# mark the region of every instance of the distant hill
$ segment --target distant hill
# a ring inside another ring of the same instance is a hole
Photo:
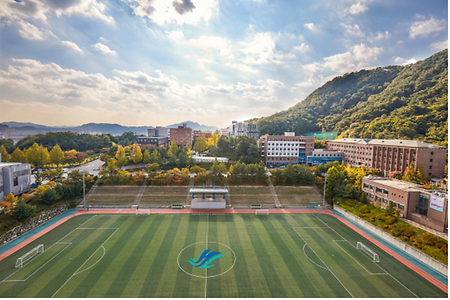
[[[12,122],[3,122],[0,124],[5,124],[16,131],[24,135],[44,134],[48,132],[61,132],[68,131],[80,133],[108,133],[112,135],[121,135],[125,132],[131,132],[139,134],[147,134],[147,129],[155,127],[151,126],[123,126],[118,124],[104,123],[92,123],[84,124],[80,126],[72,127],[65,126],[55,127],[41,125],[27,122],[28,123],[10,121]],[[170,125],[165,127],[174,128],[180,126],[184,123],[189,127],[196,130],[207,131],[205,130],[213,131],[217,129],[216,127],[212,127],[189,121],[188,121],[182,123]]]
[[[393,138],[419,140],[436,144],[447,146],[448,140],[448,50],[444,50],[424,60],[411,65],[380,67],[375,69],[349,73],[335,78],[313,92],[293,107],[270,116],[254,120],[260,126],[260,134],[282,134],[286,131],[294,131],[298,134],[320,131],[338,132],[341,137],[370,138]]]

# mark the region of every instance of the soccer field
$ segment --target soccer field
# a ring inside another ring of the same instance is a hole
[[[0,262],[0,297],[59,297],[218,297],[346,297],[390,297],[448,297],[445,293],[359,235],[332,216],[323,214],[277,214],[263,215],[241,214],[204,215],[170,214],[140,215],[94,215],[86,214],[71,219]],[[19,269],[15,268],[16,259],[39,244],[44,244],[45,251]],[[362,252],[356,249],[356,242],[362,242],[379,255],[380,263],[375,263]]]

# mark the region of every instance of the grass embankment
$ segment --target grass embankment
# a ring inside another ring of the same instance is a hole
[[[418,249],[448,266],[448,241],[443,238],[437,236],[403,221],[396,215],[394,211],[386,209],[386,210],[372,204],[363,204],[356,201],[348,200],[339,204],[340,207],[369,222],[403,241],[409,245]]]

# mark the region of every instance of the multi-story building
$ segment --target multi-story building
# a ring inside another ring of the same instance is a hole
[[[268,136],[270,135],[261,136],[258,142],[260,150],[261,156],[267,166],[275,166],[293,164],[300,164],[298,163],[306,164],[307,156],[311,154],[314,149],[314,137],[296,136],[294,132],[286,132],[284,136]]]
[[[400,215],[405,218],[442,232],[446,232],[448,225],[448,194],[443,191],[433,191],[424,189],[419,185],[391,178],[378,177],[369,175],[363,178],[362,185],[362,190],[366,195],[368,200],[386,209],[391,206],[395,209],[400,211]]]
[[[178,128],[170,128],[169,134],[170,142],[175,141],[175,143],[179,146],[185,147],[188,143],[192,148],[194,137],[194,130],[183,125],[184,126],[178,126]]]
[[[425,175],[429,178],[440,178],[444,177],[444,173],[448,148],[423,142],[408,140],[361,139],[345,138],[327,142],[326,149],[341,151],[343,154],[343,159],[344,163],[354,165],[362,165],[368,168],[375,168],[380,169],[385,176],[392,172],[398,171],[403,173],[410,164],[413,163],[416,171],[422,164]]]
[[[10,163],[0,163],[0,202],[4,201],[4,197],[10,194],[18,195],[30,190],[31,186],[31,169],[30,164],[24,163],[16,163],[12,162]]]
[[[156,127],[151,129],[147,129],[147,135],[150,137],[169,137],[169,132],[170,130],[171,129],[159,126],[158,126]]]
[[[138,136],[140,137],[136,137],[136,142],[139,146],[139,147],[143,149],[146,148],[154,148],[162,146],[163,147],[167,148],[169,145],[169,137],[167,136],[152,136],[148,137],[144,136]]]
[[[256,139],[260,138],[259,137],[259,127],[257,124],[253,124],[246,121],[242,122],[233,121],[231,125],[229,126],[228,130],[228,134],[230,137],[247,136],[253,137]]]
[[[210,138],[212,137],[212,133],[208,131],[194,130],[194,142],[198,137],[203,136],[206,138]]]
[[[312,151],[311,155],[307,155],[307,165],[312,166],[323,164],[336,161],[340,163],[342,163],[342,152],[333,150],[320,149],[316,149]]]

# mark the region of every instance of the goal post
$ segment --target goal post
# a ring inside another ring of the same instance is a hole
[[[19,257],[16,261],[15,267],[18,268],[22,268],[24,264],[33,258],[37,255],[43,253],[44,251],[44,246],[43,244],[39,244],[39,245],[35,247],[31,250],[29,251],[25,254]]]
[[[361,242],[357,242],[356,248],[364,253],[370,257],[374,263],[378,263],[380,262],[379,255],[376,253],[371,249],[365,245]]]
[[[151,214],[150,209],[136,209],[135,213],[136,215],[141,214],[145,214],[149,215]]]
[[[261,214],[265,215],[269,215],[269,210],[267,209],[257,209],[259,210],[255,210],[255,215],[261,215]]]

